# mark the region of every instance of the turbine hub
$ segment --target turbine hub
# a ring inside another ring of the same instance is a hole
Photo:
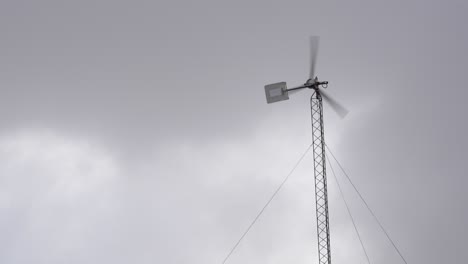
[[[322,88],[327,88],[328,84],[328,81],[320,82],[318,81],[318,77],[313,78],[315,79],[309,78],[304,85],[304,86],[310,89],[318,90],[319,86],[322,86]]]

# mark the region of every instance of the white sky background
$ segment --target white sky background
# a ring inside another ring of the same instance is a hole
[[[220,263],[247,226],[310,143],[309,92],[294,94],[289,101],[270,105],[265,102],[263,85],[286,80],[290,86],[303,83],[308,73],[308,35],[321,35],[317,73],[321,79],[330,81],[329,92],[352,111],[345,120],[341,120],[325,105],[326,139],[410,263],[462,262],[468,258],[465,225],[468,221],[465,168],[468,129],[465,79],[468,57],[467,4],[463,1],[210,1],[4,1],[0,6],[0,263]],[[312,161],[309,155],[231,258],[229,263],[317,263]],[[332,176],[329,172],[332,257],[335,263],[365,263]],[[373,263],[401,263],[351,191],[349,184],[345,188]]]

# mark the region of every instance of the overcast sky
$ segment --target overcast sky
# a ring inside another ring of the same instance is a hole
[[[468,258],[467,168],[468,126],[467,118],[468,4],[464,1],[245,1],[139,1],[108,0],[54,1],[0,0],[0,264],[35,263],[171,263],[216,264],[221,262],[250,222],[311,142],[309,101],[310,91],[295,94],[287,101],[267,106],[264,96],[263,85],[286,80],[289,86],[305,83],[308,73],[308,36],[319,35],[321,40],[316,72],[321,79],[330,81],[328,93],[347,106],[351,113],[342,121],[325,105],[325,128],[326,140],[409,263],[461,263]],[[317,253],[312,155],[308,155],[230,259],[231,264],[262,263],[317,263]],[[365,260],[332,174],[329,170],[332,259],[334,263],[362,264]],[[402,263],[342,176],[338,174],[373,263]]]

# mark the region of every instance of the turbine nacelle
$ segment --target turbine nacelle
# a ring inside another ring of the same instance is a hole
[[[288,100],[290,94],[306,88],[313,89],[316,93],[320,94],[323,99],[329,103],[332,108],[339,116],[343,118],[348,112],[348,110],[322,90],[319,90],[319,88],[328,88],[328,81],[319,81],[315,73],[315,68],[318,51],[319,41],[319,36],[311,36],[310,39],[310,61],[309,78],[303,85],[295,87],[288,89],[286,82],[281,82],[270,84],[265,86],[265,91],[266,99],[268,104],[281,101]]]
[[[318,79],[318,77],[313,78],[315,79],[311,79],[311,78],[306,81],[303,86],[310,89],[314,89],[317,90],[321,85],[324,89],[328,87],[328,81],[319,82]]]
[[[304,85],[304,86],[309,87],[317,82],[318,82],[318,77],[314,77],[316,78],[309,78]]]

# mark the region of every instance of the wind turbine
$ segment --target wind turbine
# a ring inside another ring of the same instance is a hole
[[[272,103],[289,99],[289,92],[300,90],[307,88],[313,90],[310,100],[312,127],[312,140],[314,164],[315,189],[318,249],[319,264],[331,264],[330,241],[330,234],[328,204],[327,181],[326,175],[325,154],[324,125],[323,118],[323,100],[327,101],[340,117],[344,118],[348,112],[344,107],[322,90],[328,86],[328,81],[319,81],[315,74],[315,68],[319,43],[319,36],[312,36],[310,39],[310,68],[308,80],[302,85],[293,88],[287,89],[286,82],[282,82],[271,84],[265,86],[265,91],[267,103]]]

